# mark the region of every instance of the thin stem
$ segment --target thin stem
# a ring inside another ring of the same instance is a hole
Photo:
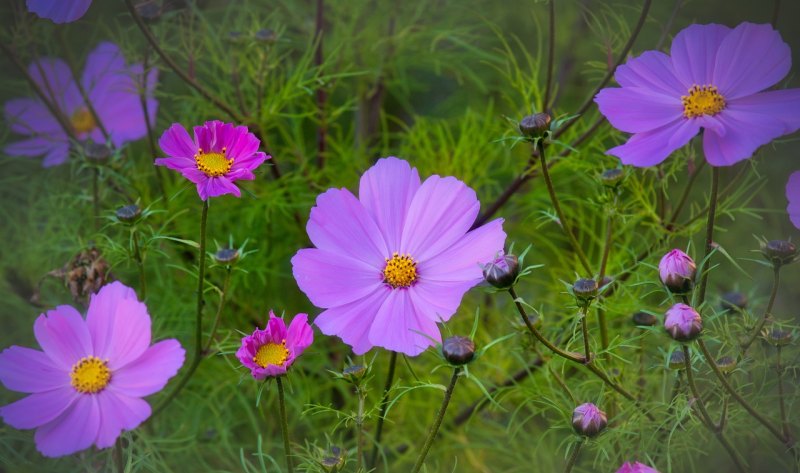
[[[676,221],[688,200],[691,191],[701,171],[705,166],[707,162],[704,159],[697,167],[690,177],[685,187],[679,202],[672,214],[669,221],[666,226],[666,228],[671,230],[673,228]]]
[[[618,202],[618,193],[615,192],[613,207],[608,215],[606,227],[606,236],[603,248],[603,252],[597,282],[598,287],[602,288],[604,284],[604,279],[606,275],[607,265],[610,253],[612,242],[614,219]],[[607,350],[609,345],[609,337],[607,320],[605,311],[598,305],[598,321],[600,329],[601,339],[601,345],[603,350]]]
[[[776,28],[779,17],[780,7],[780,0],[774,0],[773,12],[772,13],[771,22],[770,22],[773,28]]]
[[[564,471],[566,473],[570,473],[576,463],[582,446],[584,442],[582,439],[575,443],[575,447],[572,453],[569,458]]]
[[[364,409],[366,393],[361,387],[357,387],[358,403],[358,409],[356,421],[357,429],[357,460],[356,473],[360,473],[362,469],[364,453],[363,452],[363,441],[364,431],[363,427],[364,415]]]
[[[585,357],[586,360],[590,360],[592,359],[589,341],[589,334],[587,320],[588,315],[586,308],[581,308],[581,326],[583,338]]]
[[[139,242],[139,237],[137,229],[133,227],[132,231],[132,235],[134,250],[134,258],[136,262],[138,268],[140,280],[140,285],[141,299],[145,301],[147,292],[145,271],[143,259]]]
[[[122,443],[122,437],[121,435],[116,439],[112,455],[115,463],[117,472],[120,473],[125,473],[124,449]]]
[[[327,122],[325,110],[326,109],[327,95],[324,84],[320,83],[316,91],[317,113],[319,122],[317,132],[317,148],[318,154],[317,159],[319,168],[324,167],[327,144]],[[324,28],[324,0],[317,0],[316,5],[315,32],[316,50],[315,48],[314,61],[315,65],[318,69],[322,67],[324,60],[323,38]]]
[[[100,206],[99,197],[99,169],[96,165],[92,169],[92,185],[93,205],[93,209],[94,225],[96,231],[99,225]]]
[[[706,230],[705,249],[705,253],[703,259],[703,271],[697,299],[697,306],[701,305],[705,299],[707,285],[710,269],[710,263],[709,256],[713,248],[713,236],[717,203],[719,184],[719,174],[720,172],[718,167],[712,167],[712,183]]]
[[[549,107],[552,88],[553,73],[554,67],[555,43],[555,30],[556,26],[555,17],[555,8],[554,6],[555,0],[550,0],[549,5],[549,26],[548,51],[547,74],[544,97],[542,103],[541,111],[546,112]]]
[[[658,51],[660,50],[670,31],[673,23],[681,7],[683,0],[676,0],[675,5],[665,26],[654,49]]]
[[[575,363],[584,364],[588,361],[586,358],[580,355],[562,350],[556,346],[541,334],[531,322],[524,308],[519,300],[513,287],[509,288],[509,292],[512,297],[523,322],[534,337],[547,347],[551,351],[555,354]]]
[[[747,351],[760,333],[767,321],[771,316],[772,309],[776,298],[780,280],[780,265],[775,265],[773,275],[773,283],[770,296],[767,307],[761,320],[755,329],[745,342],[741,347],[741,357],[744,358]]]
[[[784,436],[787,439],[791,438],[791,434],[788,419],[786,412],[783,381],[783,368],[781,362],[782,347],[778,344],[777,348],[776,361],[776,369],[778,381],[779,402],[782,424],[782,428]]]
[[[278,388],[279,407],[281,419],[281,427],[284,444],[284,450],[287,466],[287,473],[293,473],[294,469],[288,432],[288,418],[286,413],[284,388],[282,382],[282,376],[275,377]]]
[[[599,328],[600,328],[601,344],[603,351],[607,350],[610,342],[608,328],[608,324],[605,310],[598,305],[597,309],[598,321]]]
[[[150,113],[147,102],[147,78],[148,74],[150,50],[149,46],[145,44],[143,56],[143,60],[139,99],[142,109],[147,132],[147,142],[151,154],[150,158],[154,160],[158,153],[155,142],[155,138],[153,130],[153,124],[150,119]],[[165,206],[169,206],[169,201],[164,182],[163,170],[161,166],[151,166],[154,170],[161,195]]]
[[[541,167],[541,172],[546,184],[550,199],[560,221],[560,223],[581,263],[587,274],[592,274],[592,270],[587,258],[567,221],[556,194],[554,188],[549,172],[542,140],[539,140],[538,144],[539,156]]]
[[[747,471],[741,462],[734,448],[727,440],[721,430],[715,427],[712,419],[705,406],[704,402],[694,381],[690,351],[688,345],[683,344],[683,349],[685,357],[685,361],[687,381],[691,391],[695,398],[695,404],[699,410],[704,424],[717,438],[729,454],[738,470],[743,473]]]
[[[390,390],[391,390],[395,373],[397,358],[397,352],[392,351],[389,364],[389,368],[384,388],[380,406],[380,411],[375,435],[374,446],[370,461],[370,468],[375,468],[377,464],[377,460],[380,449],[380,442],[385,418],[389,403]]]
[[[221,319],[221,315],[226,301],[226,296],[228,292],[232,270],[231,266],[227,266],[219,301],[215,317],[210,334],[202,352],[207,354],[214,339]]]
[[[434,421],[429,430],[428,435],[425,441],[412,471],[412,473],[418,473],[422,467],[428,452],[430,449],[441,425],[453,392],[461,370],[461,367],[455,367],[453,373],[449,386],[447,387],[443,401]]]

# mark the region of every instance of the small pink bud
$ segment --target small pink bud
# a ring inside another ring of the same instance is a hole
[[[639,462],[627,462],[618,469],[616,473],[659,473],[656,469]]]
[[[680,293],[686,293],[691,289],[693,280],[696,273],[696,266],[694,261],[685,253],[678,249],[674,249],[663,256],[659,264],[660,279],[671,292]]]
[[[690,306],[679,302],[667,310],[665,319],[664,326],[673,339],[684,342],[689,341],[695,338],[699,335],[703,328],[702,319],[699,313]]]
[[[594,437],[606,428],[607,424],[607,418],[606,413],[601,410],[595,405],[591,403],[585,403],[575,408],[573,412],[572,423],[575,430],[578,434],[588,437]]]

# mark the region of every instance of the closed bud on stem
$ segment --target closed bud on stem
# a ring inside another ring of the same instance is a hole
[[[228,265],[233,264],[239,260],[240,254],[239,250],[235,248],[222,248],[217,251],[214,255],[214,259],[217,264]]]
[[[90,139],[85,141],[84,140],[82,147],[84,156],[89,160],[97,162],[104,161],[110,157],[111,153],[111,149],[104,144],[95,142]]]
[[[725,311],[735,312],[737,311],[741,311],[747,308],[748,300],[746,295],[742,293],[733,291],[735,292],[728,292],[722,295],[720,303],[720,307]]]
[[[125,206],[121,207],[116,210],[116,216],[119,221],[129,224],[134,223],[139,220],[142,213],[141,208],[135,204]]]
[[[604,186],[608,187],[613,189],[618,187],[620,183],[624,180],[625,174],[624,170],[620,168],[616,168],[603,171],[600,176],[600,180]]]
[[[767,340],[772,344],[776,346],[785,346],[791,343],[793,338],[793,335],[791,331],[783,329],[779,327],[773,327],[767,330]]]
[[[442,347],[442,353],[445,359],[450,363],[457,366],[463,365],[468,363],[473,359],[475,352],[475,347],[474,343],[470,338],[461,336],[453,336],[444,340]]]
[[[597,297],[598,291],[598,287],[597,282],[593,279],[578,279],[573,286],[573,295],[575,296],[578,306],[582,307],[586,307]]]
[[[366,368],[362,365],[350,365],[345,368],[342,373],[342,376],[349,381],[355,383],[361,380],[366,372]]]
[[[572,423],[574,430],[580,435],[592,438],[596,436],[606,428],[607,424],[607,415],[595,405],[591,403],[585,403],[575,408],[573,412]]]
[[[254,36],[257,41],[265,43],[274,43],[277,39],[277,35],[275,31],[268,28],[264,28],[257,31]]]
[[[485,280],[494,287],[500,289],[508,289],[513,286],[519,274],[519,263],[516,255],[506,254],[496,259],[492,262],[483,267],[483,273]]]
[[[645,312],[637,312],[633,314],[632,319],[634,325],[641,326],[655,326],[657,322],[657,318],[653,315]]]
[[[335,446],[330,449],[330,455],[323,458],[320,462],[320,464],[323,470],[329,473],[336,473],[340,472],[345,465],[345,457],[341,449]]]
[[[693,308],[683,303],[678,303],[667,310],[664,325],[666,330],[675,341],[686,342],[693,340],[701,333],[703,327],[701,315]]]
[[[678,249],[674,249],[662,257],[659,264],[659,273],[661,281],[671,292],[681,294],[687,293],[691,290],[696,271],[696,266],[694,261],[685,253]]]
[[[730,356],[723,356],[716,360],[716,364],[720,371],[724,373],[729,373],[733,371],[736,367],[737,363],[736,359]]]
[[[519,130],[523,136],[534,139],[539,138],[543,138],[549,130],[551,119],[550,115],[546,113],[538,113],[526,116],[519,122]]]
[[[675,370],[680,370],[685,368],[685,353],[680,349],[672,352],[669,359],[669,368]]]
[[[762,245],[761,251],[765,258],[777,268],[783,265],[791,263],[797,259],[798,253],[797,247],[794,243],[784,240],[772,240]]]

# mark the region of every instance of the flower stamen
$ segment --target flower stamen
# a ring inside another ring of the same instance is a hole
[[[709,85],[700,86],[694,85],[689,89],[688,95],[680,97],[684,107],[683,115],[687,118],[696,118],[704,115],[713,116],[725,109],[726,105],[725,99],[718,91],[717,87]]]
[[[220,152],[204,153],[202,149],[198,149],[198,153],[194,156],[196,163],[198,169],[210,177],[218,177],[227,174],[231,169],[234,160],[226,158],[226,149],[224,146]]]
[[[71,384],[74,389],[83,394],[94,394],[103,390],[109,383],[111,379],[111,371],[108,367],[107,362],[95,356],[88,356],[80,359],[72,368],[70,372]]]
[[[384,282],[388,284],[394,289],[401,288],[405,288],[410,286],[417,280],[418,276],[416,267],[417,263],[411,256],[407,254],[401,255],[394,251],[392,258],[386,258],[386,265],[383,271],[384,278]]]
[[[288,359],[289,353],[286,347],[286,340],[283,340],[280,344],[269,342],[259,347],[253,360],[257,365],[263,368],[267,367],[268,365],[283,366]]]

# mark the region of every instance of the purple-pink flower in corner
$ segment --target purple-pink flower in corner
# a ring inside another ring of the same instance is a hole
[[[203,125],[194,127],[193,141],[184,127],[176,123],[164,132],[159,141],[159,146],[169,157],[156,159],[154,163],[180,172],[184,177],[196,184],[198,194],[202,200],[230,193],[240,198],[242,191],[233,183],[237,180],[254,180],[255,176],[252,171],[271,157],[258,150],[260,145],[260,140],[244,126],[239,126],[215,120],[207,122]]]
[[[672,43],[670,56],[658,51],[648,51],[619,67],[614,74],[622,88],[605,88],[594,98],[601,112],[615,128],[634,135],[624,144],[611,149],[606,153],[619,157],[623,163],[643,167],[657,165],[703,130],[703,147],[706,160],[713,166],[728,166],[752,156],[756,149],[783,135],[789,134],[800,128],[800,89],[767,90],[785,77],[791,68],[791,51],[777,31],[767,24],[743,23],[732,29],[718,24],[692,25],[678,33]]]
[[[391,157],[382,159],[361,176],[358,198],[346,189],[331,189],[318,196],[307,225],[308,236],[316,248],[302,249],[292,258],[293,274],[300,288],[316,306],[326,309],[313,321],[325,335],[337,335],[359,355],[377,346],[415,356],[442,339],[437,323],[447,321],[456,311],[465,292],[482,281],[482,265],[494,260],[503,249],[506,236],[502,228],[502,218],[472,230],[480,205],[475,192],[457,178],[434,175],[421,182],[417,170],[403,160]]]
[[[147,130],[141,99],[143,69],[141,63],[128,66],[118,46],[104,41],[89,54],[80,83],[99,119],[99,123],[84,100],[67,64],[60,59],[46,58],[36,61],[28,67],[28,72],[49,101],[59,110],[78,139],[106,143],[103,129],[108,133],[112,146],[119,147],[128,142],[145,137]],[[11,131],[31,137],[25,140],[9,144],[4,149],[5,153],[14,156],[35,157],[44,156],[43,166],[48,167],[58,165],[67,161],[69,155],[70,137],[56,118],[40,99],[18,98],[5,103],[4,112]],[[146,95],[149,123],[154,123],[158,102],[152,97],[158,75],[154,68],[146,76]]]
[[[616,473],[659,473],[657,470],[649,466],[639,462],[627,462],[618,469]]]
[[[796,171],[790,175],[786,188],[786,195],[788,203],[787,206],[787,211],[791,221],[796,228],[800,229],[800,171]]]
[[[574,430],[579,434],[589,437],[595,437],[607,427],[607,416],[605,412],[601,410],[595,405],[591,403],[585,403],[576,407],[573,412],[572,421]]]
[[[250,335],[243,338],[241,346],[236,354],[241,363],[250,370],[253,377],[258,380],[262,380],[267,377],[274,377],[284,375],[292,364],[313,341],[313,331],[307,321],[307,314],[297,314],[287,328],[282,318],[277,317],[270,310],[270,317],[265,330],[257,329]]]
[[[683,303],[677,303],[667,310],[665,318],[664,327],[674,340],[685,342],[695,338],[699,335],[703,327],[701,315],[695,309],[688,305]]]
[[[117,281],[102,288],[92,296],[85,320],[72,306],[60,306],[41,315],[34,323],[34,334],[43,351],[16,346],[5,349],[0,355],[0,380],[7,389],[31,394],[25,398],[0,408],[0,415],[7,424],[18,429],[37,429],[34,437],[37,448],[44,456],[55,457],[71,454],[94,445],[100,449],[112,446],[123,430],[132,430],[151,415],[151,407],[142,397],[159,392],[184,363],[185,351],[175,339],[161,341],[151,346],[151,320],[145,305],[138,300],[133,290]]]
[[[26,5],[29,11],[43,18],[49,19],[58,24],[71,22],[81,18],[86,13],[93,0],[27,0]]]
[[[696,271],[696,266],[694,261],[684,252],[678,249],[673,249],[664,255],[660,261],[658,266],[661,282],[671,291],[677,293],[683,293],[688,292],[691,288]]]

